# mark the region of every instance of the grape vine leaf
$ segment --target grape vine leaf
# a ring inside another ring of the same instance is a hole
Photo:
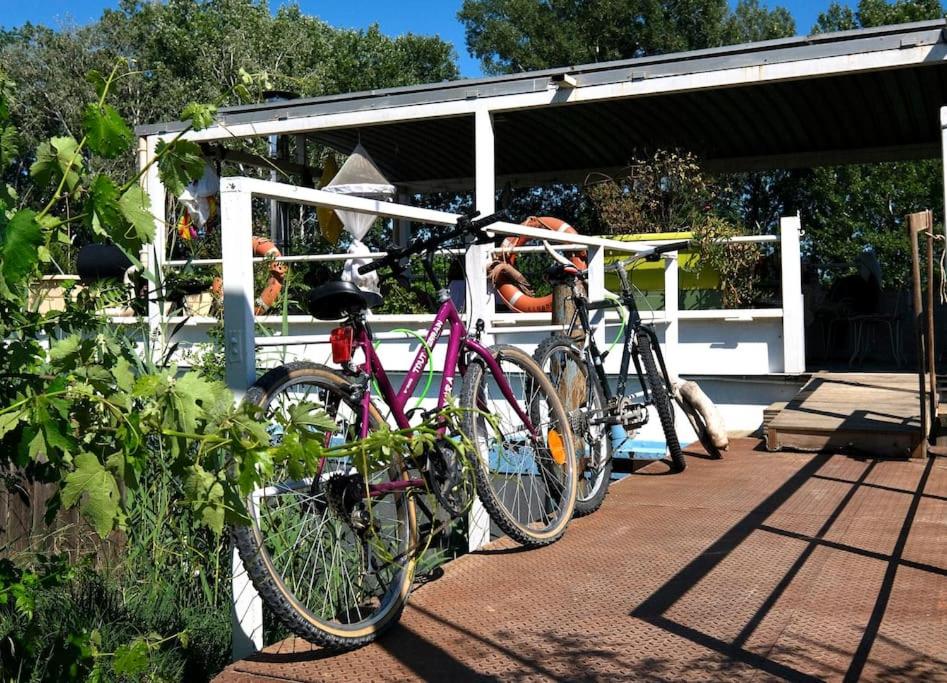
[[[119,356],[116,361],[112,369],[112,373],[115,379],[117,387],[122,391],[130,394],[134,385],[135,379],[131,364],[124,356]]]
[[[221,533],[223,529],[225,513],[224,496],[224,489],[220,481],[212,474],[199,465],[195,464],[188,468],[184,483],[185,492],[190,502],[192,509],[200,514],[201,520],[206,526],[216,533]]]
[[[184,120],[189,120],[194,130],[201,130],[206,128],[213,124],[215,115],[217,111],[217,107],[210,104],[202,104],[194,102],[190,102],[181,112],[181,118]]]
[[[116,109],[108,104],[89,103],[84,110],[82,122],[88,148],[94,152],[106,158],[114,158],[129,148],[133,139],[133,132]]]
[[[154,236],[155,228],[155,222],[154,217],[150,210],[150,201],[148,196],[139,185],[133,185],[124,192],[119,199],[120,210],[130,226],[131,231],[122,237],[133,242],[128,246],[133,246],[136,252],[141,244],[151,242]],[[118,237],[113,234],[113,239]]]
[[[189,432],[195,431],[203,413],[202,406],[214,404],[219,392],[226,390],[222,383],[206,380],[196,372],[188,372],[174,382],[172,390],[173,397],[172,401],[182,431]]]
[[[111,235],[109,230],[123,230],[126,222],[119,203],[119,189],[109,177],[102,175],[97,175],[90,184],[85,204],[85,223],[97,234],[103,236]]]
[[[95,88],[96,96],[101,99],[105,93],[105,90],[108,85],[107,80],[100,71],[93,69],[86,73],[85,80]]]
[[[111,530],[119,512],[120,493],[114,476],[106,470],[94,454],[82,451],[74,460],[75,470],[65,476],[65,486],[61,489],[62,503],[68,509],[80,502],[80,512],[91,521],[100,537],[105,538]]]
[[[0,275],[2,280],[0,292],[12,292],[21,288],[27,275],[31,272],[38,262],[38,248],[43,242],[42,230],[33,211],[28,209],[24,209],[17,212],[2,228],[0,235]]]
[[[82,348],[82,337],[78,334],[72,334],[57,341],[53,344],[50,350],[50,360],[57,364],[62,364],[66,361],[79,354]]]
[[[36,149],[36,160],[30,168],[30,174],[39,187],[46,187],[53,179],[57,181],[65,175],[67,188],[71,191],[75,188],[79,181],[79,174],[83,166],[83,158],[78,152],[78,143],[73,137],[53,137],[48,141],[41,143]]]
[[[200,179],[203,175],[205,164],[200,148],[196,143],[185,140],[176,140],[169,143],[161,140],[156,147],[160,180],[171,194],[179,197],[183,192],[187,184]]]
[[[113,668],[116,674],[136,677],[144,673],[149,665],[149,649],[148,644],[143,638],[137,638],[130,643],[121,646],[116,649],[113,662]]]
[[[14,161],[19,152],[19,144],[17,130],[12,126],[3,124],[0,128],[0,170]]]
[[[27,416],[26,412],[22,410],[16,410],[8,412],[0,413],[0,438],[2,438],[16,427],[22,419],[24,421]]]

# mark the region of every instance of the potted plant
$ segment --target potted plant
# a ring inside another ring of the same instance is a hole
[[[734,308],[747,304],[753,291],[756,276],[754,270],[758,255],[753,245],[720,244],[717,240],[741,233],[739,228],[713,213],[722,189],[703,173],[694,154],[659,150],[650,157],[636,160],[620,173],[612,176],[595,172],[587,178],[584,189],[599,221],[609,238],[621,241],[695,240],[694,248],[679,255],[680,273],[681,308]],[[664,308],[664,262],[640,262],[631,274],[633,284],[644,293],[647,307]],[[617,275],[606,273],[606,288],[617,291]],[[606,263],[625,258],[625,253],[606,251]]]

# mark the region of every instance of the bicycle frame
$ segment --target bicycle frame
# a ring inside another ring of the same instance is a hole
[[[449,295],[445,291],[439,310],[400,387],[395,390],[374,348],[369,327],[363,319],[357,319],[353,322],[355,329],[355,345],[362,350],[365,359],[360,368],[368,377],[376,380],[384,402],[391,410],[393,418],[399,428],[408,429],[411,425],[405,409],[419,382],[429,358],[428,350],[433,348],[445,331],[450,332],[436,410],[443,409],[452,390],[457,369],[465,374],[467,365],[463,352],[472,352],[481,358],[497,383],[502,394],[527,426],[532,438],[538,438],[538,433],[528,415],[518,404],[508,381],[497,360],[479,340],[468,335],[466,327]],[[369,486],[369,495],[376,496],[390,492],[424,486],[424,479],[409,479],[385,482]],[[361,398],[361,424],[360,439],[368,435],[370,411],[372,397],[369,382]],[[447,429],[443,424],[437,430],[442,435]],[[478,406],[482,411],[488,406]]]
[[[649,336],[665,383],[671,392],[669,377],[664,358],[656,334],[650,326],[643,323],[632,293],[630,284],[624,271],[619,269],[619,274],[622,290],[620,302],[616,302],[614,306],[624,306],[628,312],[628,319],[625,325],[622,356],[616,392],[612,393],[603,365],[604,357],[596,344],[589,319],[589,310],[613,306],[608,302],[591,303],[577,291],[574,279],[571,283],[575,311],[569,327],[571,331],[577,320],[585,334],[588,346],[588,358],[602,389],[606,402],[615,396],[625,396],[629,367],[629,363],[633,361],[638,379],[643,392],[646,406],[652,402],[649,389],[643,379],[643,372],[635,346],[635,333],[642,331]]]

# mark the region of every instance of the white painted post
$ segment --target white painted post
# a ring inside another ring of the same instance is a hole
[[[588,248],[588,277],[587,284],[589,301],[596,302],[604,300],[605,296],[604,258],[605,248],[598,246]],[[605,309],[599,309],[591,312],[590,323],[594,330],[595,341],[599,348],[604,350],[607,346],[604,321],[605,315]]]
[[[155,162],[140,179],[142,190],[148,195],[150,202],[150,210],[155,220],[155,232],[152,244],[143,246],[140,258],[147,275],[151,274],[148,288],[152,291],[159,276],[163,281],[163,265],[166,258],[166,191],[159,178],[157,165]],[[165,332],[162,320],[161,302],[154,301],[155,296],[148,296],[148,316],[149,338],[146,342],[146,348],[150,348],[155,358],[163,351]],[[139,138],[138,155],[139,169],[143,168],[155,158],[158,139],[155,135],[145,138]]]
[[[475,206],[482,216],[495,212],[495,143],[492,116],[487,109],[478,109],[475,114]],[[470,289],[467,294],[468,307],[466,318],[474,326],[478,319],[482,319],[487,329],[491,327],[493,315],[493,293],[489,291],[486,273],[487,261],[491,250],[490,245],[473,245],[466,254],[465,267]],[[490,519],[479,500],[475,498],[468,516],[468,550],[475,551],[490,541]],[[488,345],[493,342],[485,331],[483,342]]]
[[[665,258],[664,280],[665,302],[665,316],[666,320],[665,331],[665,341],[663,353],[666,359],[671,359],[672,371],[678,364],[672,360],[678,358],[677,349],[679,338],[679,265],[678,252],[674,252],[672,258]]]
[[[250,193],[238,191],[232,180],[224,179],[221,184],[221,222],[224,301],[225,376],[228,386],[234,394],[236,401],[240,401],[255,378],[253,262],[250,246],[252,235],[252,209]],[[232,655],[236,661],[262,648],[263,633],[262,602],[245,571],[235,548],[232,559],[233,604],[232,621]]]
[[[782,289],[784,373],[805,373],[804,305],[801,284],[800,217],[796,216],[784,217],[780,219],[781,274]]]

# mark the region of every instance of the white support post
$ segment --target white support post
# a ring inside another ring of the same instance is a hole
[[[587,282],[588,292],[588,300],[593,302],[602,301],[605,297],[605,290],[604,259],[605,249],[599,245],[588,248],[588,278]],[[593,310],[590,319],[590,323],[594,330],[594,339],[599,348],[604,350],[607,346],[604,320],[605,316],[605,309]]]
[[[495,143],[492,116],[487,109],[477,109],[475,116],[475,206],[482,215],[487,215],[495,211]],[[494,307],[492,292],[488,288],[486,269],[491,249],[489,245],[473,245],[467,252],[465,266],[470,289],[467,293],[468,308],[465,316],[472,326],[482,319],[487,330],[491,327]],[[490,518],[477,498],[474,502],[468,515],[468,550],[475,551],[490,541]],[[483,342],[488,345],[493,342],[485,330]]]
[[[155,221],[155,231],[152,244],[143,246],[140,259],[149,277],[149,289],[153,291],[159,278],[163,279],[162,269],[166,258],[166,191],[159,177],[157,164],[153,163],[140,179],[142,190],[148,195],[150,202],[150,209]],[[155,301],[155,296],[148,296],[148,315],[149,337],[145,342],[153,351],[152,355],[156,357],[163,352],[165,332],[162,319],[161,302]],[[155,158],[158,139],[155,135],[145,138],[139,138],[138,153],[138,168],[143,168]]]
[[[667,359],[676,359],[679,336],[679,266],[678,253],[674,252],[672,258],[665,258],[664,279],[665,305],[665,318],[667,322],[665,326],[665,334],[663,355]],[[677,367],[677,363],[672,363],[673,367]]]
[[[226,380],[237,401],[241,400],[249,387],[255,380],[253,261],[249,246],[252,236],[252,206],[250,193],[238,191],[233,182],[225,179],[221,184],[221,218],[223,269],[225,362]],[[262,602],[245,571],[235,548],[232,557],[233,619],[232,653],[234,659],[240,659],[262,648],[263,633]]]
[[[784,373],[805,373],[804,305],[801,284],[800,217],[796,216],[780,218],[781,276],[782,288]]]

